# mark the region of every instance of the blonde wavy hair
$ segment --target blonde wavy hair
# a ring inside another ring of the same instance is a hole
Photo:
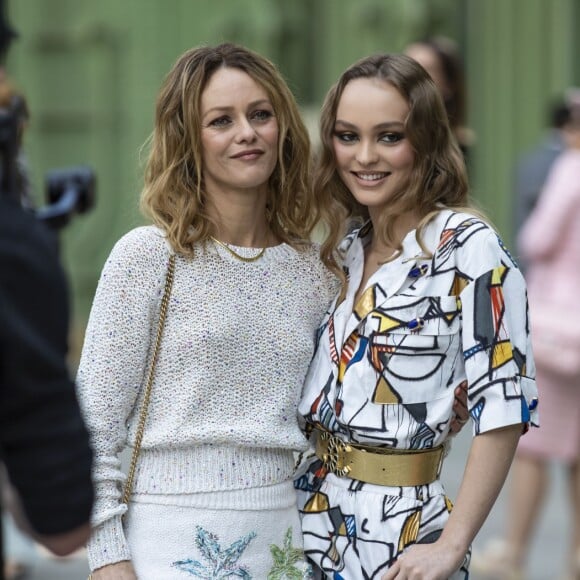
[[[325,224],[328,235],[321,249],[322,260],[344,281],[344,275],[337,263],[336,246],[354,220],[360,222],[368,219],[368,209],[358,203],[338,175],[333,143],[337,110],[344,89],[351,80],[362,78],[379,79],[393,86],[407,101],[410,109],[405,122],[405,134],[415,153],[414,163],[409,180],[399,191],[395,192],[389,205],[389,213],[381,215],[380,224],[374,224],[382,241],[398,249],[395,258],[402,248],[399,240],[393,238],[394,221],[405,212],[414,211],[422,218],[417,230],[417,239],[425,254],[431,255],[422,242],[422,232],[429,221],[444,207],[467,211],[483,217],[468,199],[468,184],[464,160],[449,125],[448,117],[438,89],[424,69],[412,59],[402,54],[379,54],[362,59],[347,69],[327,94],[322,109],[320,123],[321,148],[315,169],[313,189],[320,206],[321,221]]]
[[[309,137],[293,95],[276,67],[267,59],[241,46],[225,43],[214,47],[204,46],[191,49],[179,58],[165,79],[156,102],[154,130],[148,141],[149,151],[141,200],[142,212],[166,232],[168,240],[175,251],[193,257],[195,243],[206,241],[216,228],[207,214],[207,195],[204,189],[202,157],[200,107],[201,97],[212,75],[220,68],[234,68],[245,72],[265,90],[271,102],[278,125],[278,161],[269,181],[267,212],[271,230],[278,239],[296,246],[308,239],[315,224],[316,217],[310,183],[311,154]]]

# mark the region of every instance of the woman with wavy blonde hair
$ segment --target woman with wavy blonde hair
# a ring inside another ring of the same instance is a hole
[[[323,248],[323,259],[336,270],[340,260],[343,289],[323,320],[299,410],[315,448],[315,454],[303,464],[296,477],[306,556],[312,561],[317,577],[349,580],[464,579],[468,577],[470,544],[491,508],[507,474],[522,429],[537,422],[537,400],[524,279],[495,231],[468,205],[466,176],[462,157],[453,138],[439,91],[421,66],[405,55],[386,54],[369,57],[352,65],[329,91],[322,110],[321,129],[322,148],[314,184],[330,234]],[[439,479],[451,432],[455,389],[466,380],[469,406],[475,436],[454,511]],[[338,257],[334,248],[353,216],[365,222],[342,241]]]
[[[266,59],[242,47],[228,44],[192,49],[180,57],[165,80],[159,95],[141,206],[155,224],[130,231],[115,246],[103,270],[92,309],[78,375],[79,395],[95,450],[96,505],[88,551],[93,580],[152,580],[189,577],[307,577],[292,479],[295,452],[305,449],[306,441],[296,422],[296,406],[314,346],[315,331],[336,289],[335,278],[321,263],[318,247],[308,241],[316,214],[309,185],[309,140],[294,99],[276,68]],[[126,446],[139,448],[131,497],[121,497],[120,451]],[[167,309],[159,350],[155,350],[159,312]]]
[[[310,141],[295,99],[280,74],[271,63],[252,52],[227,44],[215,49],[192,49],[181,57],[167,77],[158,97],[154,132],[150,139],[150,151],[141,203],[143,211],[158,226],[166,230],[168,238],[175,250],[187,255],[193,255],[194,245],[200,241],[207,241],[217,226],[215,218],[206,205],[212,201],[208,197],[203,177],[203,159],[201,101],[204,90],[216,70],[225,67],[243,71],[264,89],[275,113],[278,130],[276,149],[277,163],[267,182],[266,216],[274,237],[287,243],[299,243],[309,238],[316,216],[310,191]]]

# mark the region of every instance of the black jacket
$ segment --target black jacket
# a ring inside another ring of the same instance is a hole
[[[93,491],[90,475],[92,456],[86,431],[66,364],[68,321],[68,304],[66,283],[51,236],[41,223],[11,200],[0,197],[0,458],[5,464],[10,479],[20,496],[24,510],[33,528],[41,534],[56,534],[72,530],[88,521],[93,499]]]

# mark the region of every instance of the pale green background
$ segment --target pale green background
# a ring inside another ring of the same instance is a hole
[[[353,61],[372,52],[401,50],[407,42],[431,34],[445,34],[455,39],[462,48],[466,64],[469,95],[469,124],[478,136],[471,162],[474,195],[511,243],[512,168],[518,154],[541,136],[547,102],[565,87],[580,84],[579,39],[573,32],[580,26],[580,0],[10,0],[10,20],[21,36],[11,49],[7,70],[28,98],[32,117],[26,140],[26,148],[39,202],[43,191],[43,175],[48,169],[84,163],[94,167],[98,176],[98,205],[89,215],[76,217],[63,234],[63,259],[71,277],[76,327],[82,332],[101,266],[118,236],[141,222],[136,206],[141,185],[139,149],[151,130],[155,95],[166,72],[181,52],[195,45],[226,40],[240,42],[268,56],[278,64],[294,90],[314,133],[317,114],[324,93],[341,71]]]

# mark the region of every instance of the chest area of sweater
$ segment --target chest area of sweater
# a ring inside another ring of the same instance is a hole
[[[305,267],[290,264],[284,266],[255,268],[250,266],[245,268],[217,267],[188,267],[177,268],[168,312],[167,329],[172,328],[180,341],[202,342],[206,345],[242,347],[263,342],[278,346],[297,341],[310,342],[326,308],[325,299],[327,295],[319,279]]]

